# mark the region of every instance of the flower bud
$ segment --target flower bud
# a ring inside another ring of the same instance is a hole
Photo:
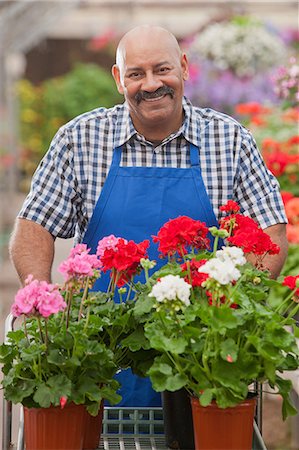
[[[67,402],[67,397],[63,396],[61,397],[60,398],[60,404],[62,410],[65,406]]]
[[[141,258],[140,261],[141,266],[145,269],[151,269],[155,267],[156,263],[156,261],[152,261],[147,258]]]

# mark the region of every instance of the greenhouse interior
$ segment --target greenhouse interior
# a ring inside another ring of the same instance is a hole
[[[189,78],[185,82],[185,94],[194,106],[212,109],[231,116],[252,133],[265,164],[279,182],[287,220],[288,254],[280,275],[298,277],[299,263],[299,32],[298,24],[299,6],[297,1],[266,1],[142,0],[0,0],[0,274],[1,342],[5,340],[4,323],[20,285],[18,277],[9,256],[9,241],[17,215],[29,191],[33,174],[46,153],[57,130],[76,116],[99,107],[109,108],[123,102],[123,97],[117,90],[111,72],[118,42],[127,31],[139,25],[157,25],[170,31],[177,39],[189,62]],[[261,434],[266,450],[299,450],[299,413],[283,420],[281,415],[282,399],[280,395],[274,395],[269,386],[265,386],[261,410],[262,419]],[[62,284],[62,275],[57,272],[57,268],[73,246],[73,239],[56,238],[53,271],[53,282]],[[299,367],[294,373],[282,375],[293,382],[292,398],[294,404],[299,409]],[[19,422],[19,407],[13,410],[12,441],[16,447]],[[0,413],[2,421],[3,411],[1,406]],[[272,295],[281,295],[279,290]]]

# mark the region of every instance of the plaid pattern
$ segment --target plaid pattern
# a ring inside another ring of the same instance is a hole
[[[130,118],[126,104],[116,106],[110,109],[100,108],[79,116],[62,127],[57,133],[52,142],[49,150],[41,162],[33,178],[30,192],[18,216],[37,222],[43,226],[55,237],[69,238],[75,236],[77,241],[82,240],[110,167],[114,147],[122,146],[122,166],[136,166],[190,168],[189,147],[190,142],[198,146],[202,176],[217,219],[219,219],[219,207],[231,199],[238,201],[242,212],[258,221],[262,228],[287,221],[279,192],[278,182],[266,168],[250,132],[227,115],[212,110],[193,107],[188,100],[184,98],[183,103],[185,118],[180,130],[164,139],[156,148],[142,136],[137,133]]]

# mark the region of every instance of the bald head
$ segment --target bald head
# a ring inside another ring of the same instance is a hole
[[[141,48],[143,47],[150,48],[153,42],[158,42],[162,46],[166,46],[170,52],[174,52],[179,59],[182,53],[177,40],[173,34],[167,30],[161,27],[152,25],[141,25],[143,26],[138,26],[132,29],[125,34],[120,41],[116,53],[116,63],[118,67],[122,70],[126,57],[127,52],[132,48],[138,46]]]

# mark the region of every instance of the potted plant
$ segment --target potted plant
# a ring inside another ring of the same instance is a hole
[[[24,286],[16,295],[12,310],[13,316],[24,318],[20,328],[8,333],[7,342],[0,346],[0,360],[4,376],[2,382],[5,398],[13,403],[20,403],[24,406],[25,418],[25,441],[27,450],[98,448],[103,400],[107,399],[113,405],[122,399],[117,392],[120,384],[113,378],[120,368],[129,364],[126,356],[127,350],[119,344],[122,339],[132,332],[132,325],[129,302],[114,303],[113,298],[116,286],[127,282],[126,274],[130,272],[130,279],[138,269],[135,252],[134,268],[129,260],[130,251],[134,252],[139,245],[122,240],[122,251],[126,251],[128,265],[112,270],[111,282],[107,292],[94,292],[90,290],[100,275],[102,264],[101,257],[112,248],[115,255],[121,252],[117,247],[118,238],[107,237],[100,241],[97,254],[93,256],[85,244],[79,244],[71,250],[69,258],[60,265],[59,269],[65,277],[65,282],[62,287],[28,277]],[[146,255],[146,246],[139,258]]]
[[[283,379],[280,375],[281,371],[298,369],[298,349],[295,338],[298,334],[298,326],[293,318],[299,308],[299,275],[286,277],[280,282],[273,280],[263,264],[264,255],[277,253],[279,249],[253,220],[240,214],[238,205],[230,200],[222,209],[228,215],[220,221],[220,228],[207,229],[203,223],[186,217],[180,217],[166,223],[154,238],[163,257],[168,256],[168,262],[151,276],[147,276],[146,283],[139,286],[139,291],[134,308],[134,315],[143,326],[144,340],[140,339],[140,346],[154,349],[157,354],[146,374],[150,376],[154,388],[158,391],[176,391],[182,388],[187,390],[191,398],[196,450],[210,448],[251,450],[253,429],[254,400],[249,397],[253,382],[267,383],[283,397],[282,413],[284,418],[296,412],[290,401],[291,382]],[[285,298],[269,299],[269,288],[282,283],[287,291]],[[208,231],[214,236],[213,252],[208,252]],[[255,266],[246,261],[245,253],[255,257]],[[136,342],[128,336],[125,343],[132,349]],[[218,239],[225,239],[226,245],[217,251]],[[247,425],[243,414],[248,405],[250,412]],[[211,411],[216,412],[216,419],[207,422]],[[232,423],[232,418],[235,413],[239,419],[237,426]],[[228,422],[221,423],[226,416]]]

